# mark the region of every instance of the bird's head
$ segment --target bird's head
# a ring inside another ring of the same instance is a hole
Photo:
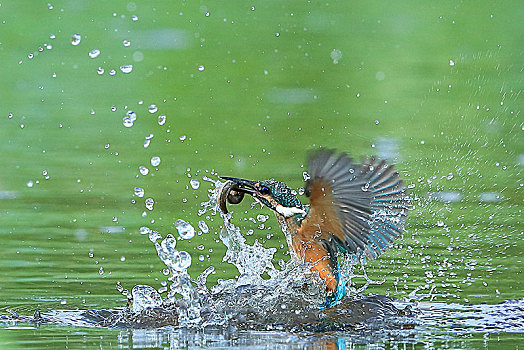
[[[230,177],[222,177],[223,179],[232,181],[237,185],[235,190],[252,195],[257,201],[271,209],[286,218],[299,214],[305,215],[306,213],[303,206],[295,194],[295,192],[283,182],[279,182],[272,179],[259,181],[248,180]]]

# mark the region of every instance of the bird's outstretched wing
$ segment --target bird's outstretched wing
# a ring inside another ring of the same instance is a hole
[[[310,238],[322,243],[326,249],[331,251],[340,249],[349,253],[363,253],[372,259],[376,258],[400,235],[409,204],[408,200],[405,195],[405,187],[397,172],[383,161],[372,158],[367,159],[361,164],[357,164],[344,153],[337,153],[333,150],[320,150],[309,154],[309,178],[306,182],[306,194],[310,199],[310,210],[302,222],[301,229],[302,233],[309,233]]]

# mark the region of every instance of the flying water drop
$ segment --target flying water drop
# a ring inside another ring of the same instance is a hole
[[[187,222],[183,221],[185,220],[178,219],[175,223],[175,227],[176,227],[179,234],[182,239],[190,239],[194,237],[195,233],[195,231],[192,225]]]
[[[146,209],[149,209],[147,210],[152,211],[154,206],[154,202],[155,203],[153,199],[151,198],[147,198],[145,201],[145,205]]]
[[[199,188],[200,184],[199,180],[195,179],[191,179],[190,182],[191,187],[196,190],[197,189]]]
[[[155,156],[153,157],[152,157],[150,162],[152,166],[157,167],[160,163],[161,162],[160,157],[156,156]]]
[[[166,120],[166,116],[165,114],[161,114],[158,118],[158,125],[162,125],[161,126],[165,124]]]
[[[89,57],[91,58],[95,58],[99,56],[101,52],[100,51],[99,49],[94,49],[89,52]]]
[[[133,69],[133,65],[129,64],[125,65],[120,66],[120,70],[124,73],[126,74],[131,73]]]
[[[136,121],[137,117],[135,112],[131,110],[129,110],[126,114],[126,116],[128,116],[132,122]]]
[[[149,113],[153,114],[157,112],[158,110],[158,109],[157,105],[153,104],[149,106],[148,109]]]
[[[127,116],[123,118],[123,125],[128,128],[132,127],[134,124],[130,117],[127,117]]]
[[[82,39],[80,34],[76,33],[77,34],[73,34],[71,43],[72,43],[73,46],[76,46],[80,44],[81,40]]]
[[[147,234],[149,235],[152,231],[153,232],[151,229],[145,226],[144,226],[140,228],[140,234],[144,235]]]
[[[135,187],[134,189],[134,193],[136,197],[142,198],[144,196],[145,192],[143,188],[139,187]]]
[[[209,231],[209,229],[206,223],[204,222],[206,221],[201,220],[198,222],[198,226],[200,230],[204,233],[208,233]]]
[[[333,49],[330,54],[331,59],[333,60],[333,64],[338,64],[339,61],[342,57],[342,51],[337,49]]]

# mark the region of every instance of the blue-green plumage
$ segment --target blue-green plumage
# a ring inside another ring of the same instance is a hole
[[[360,164],[355,163],[344,153],[337,153],[333,150],[320,150],[309,154],[309,177],[305,185],[305,192],[310,201],[310,206],[304,206],[297,197],[294,191],[284,183],[273,180],[255,181],[233,178],[225,178],[237,183],[239,191],[252,195],[261,203],[275,211],[281,225],[286,228],[289,247],[295,257],[312,264],[311,270],[317,273],[323,279],[330,294],[322,307],[333,307],[346,293],[345,285],[342,281],[338,259],[339,254],[364,255],[372,259],[377,258],[401,233],[409,202],[405,195],[405,188],[397,172],[383,161],[371,158]]]

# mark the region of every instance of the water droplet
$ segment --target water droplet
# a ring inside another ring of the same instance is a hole
[[[162,126],[163,125],[165,124],[166,120],[166,116],[165,114],[161,114],[160,116],[159,114],[158,120],[158,124]]]
[[[113,76],[116,75],[116,70],[112,69],[109,71],[109,75]]]
[[[123,124],[124,126],[130,128],[128,127],[132,127],[134,123],[133,122],[130,117],[127,117],[127,116],[123,118]]]
[[[199,188],[200,184],[199,180],[195,179],[191,179],[190,182],[191,187],[196,190],[197,189]]]
[[[439,227],[443,227],[445,225],[443,221],[439,220],[440,221],[437,221],[436,225]]]
[[[144,175],[148,175],[149,171],[149,169],[148,168],[144,166],[140,166],[139,168],[139,172],[143,175],[146,176]]]
[[[149,238],[151,242],[155,243],[157,240],[162,238],[159,232],[151,230],[149,234]]]
[[[91,58],[95,58],[99,56],[101,52],[100,51],[99,49],[94,49],[89,52],[89,57]]]
[[[260,214],[256,216],[258,217],[256,218],[258,222],[263,222],[267,221],[268,217],[265,215]]]
[[[132,122],[136,121],[137,117],[135,112],[131,110],[129,110],[126,114],[126,116],[128,116]]]
[[[123,44],[125,47],[129,47],[131,45],[130,41],[126,40],[123,40]]]
[[[99,272],[100,275],[103,275],[104,274],[104,270],[103,267],[100,267]]]
[[[132,17],[132,21],[136,22],[137,20],[138,22],[138,16],[134,15]]]
[[[179,138],[179,139],[182,143],[186,138],[186,135],[181,135]]]
[[[57,37],[53,34],[50,34],[49,38],[50,36],[50,39],[54,39]]]
[[[145,205],[146,209],[149,209],[147,210],[152,211],[154,206],[154,200],[151,198],[147,198],[145,201]]]
[[[380,121],[379,120],[375,120],[375,124],[378,125],[379,125]]]
[[[126,260],[125,256],[121,256],[120,259],[121,262],[124,262]]]
[[[28,188],[32,188],[34,186],[34,182],[31,180],[26,183],[26,184]]]
[[[72,43],[73,46],[76,46],[80,44],[81,40],[81,35],[77,33],[75,34],[73,34],[71,43]]]
[[[124,73],[126,74],[131,73],[133,69],[133,65],[129,64],[125,65],[120,66],[120,70]]]
[[[153,158],[152,156],[150,163],[151,161],[151,165],[155,167],[159,165],[161,161],[160,158],[161,157],[155,156]]]
[[[201,219],[198,223],[198,226],[200,230],[204,233],[208,233],[209,231],[209,229],[206,223],[202,220]]]
[[[206,68],[202,65],[199,65],[198,68],[199,71],[204,71],[205,69]]]
[[[185,220],[178,219],[175,223],[175,227],[176,227],[179,234],[182,239],[190,239],[194,237],[195,233],[195,231],[192,225],[187,222],[183,221]]]
[[[157,112],[158,110],[158,109],[157,105],[153,104],[149,106],[148,109],[149,113],[153,114]]]
[[[100,67],[97,68],[97,73],[100,75],[102,75],[104,72],[105,71],[104,68]]]
[[[186,270],[190,267],[192,262],[192,258],[190,254],[184,251],[180,251],[175,254],[173,261],[174,260],[173,268],[178,271],[181,272]]]
[[[335,49],[331,51],[330,56],[333,61],[334,64],[338,64],[338,61],[342,58],[342,54],[341,50]]]
[[[149,234],[153,231],[151,229],[145,226],[144,226],[140,228],[140,234],[145,235],[145,234]]]
[[[449,66],[454,66],[455,64],[455,62],[454,61],[450,59],[449,62]]]
[[[134,190],[134,195],[140,197],[138,198],[142,198],[144,196],[145,192],[143,188],[139,187],[135,187]]]
[[[151,140],[146,138],[144,141],[143,147],[146,148],[148,148],[151,142]]]

